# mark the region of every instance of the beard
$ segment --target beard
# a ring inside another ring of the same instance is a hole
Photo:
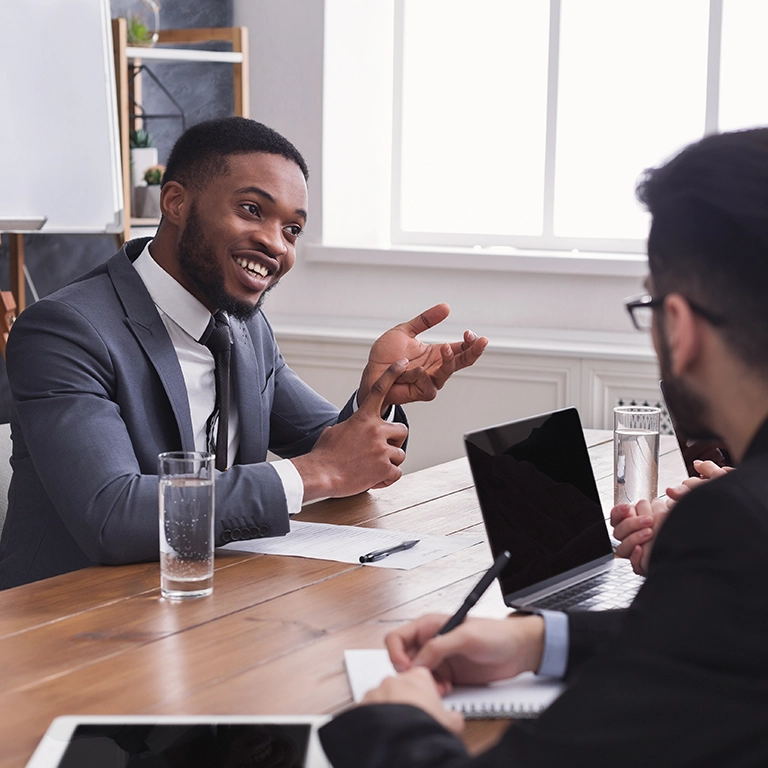
[[[255,304],[243,301],[226,292],[224,281],[224,272],[216,257],[214,246],[205,237],[195,203],[193,203],[184,229],[178,243],[178,262],[186,277],[209,304],[237,319],[243,321],[249,320],[259,311],[267,294],[278,282],[273,283],[264,291]]]
[[[678,429],[686,438],[698,440],[720,440],[719,436],[715,434],[707,424],[709,407],[704,398],[692,390],[688,384],[679,377],[672,374],[670,350],[664,335],[660,330],[658,337],[660,369],[664,388],[664,398],[669,412],[674,416],[674,420]]]

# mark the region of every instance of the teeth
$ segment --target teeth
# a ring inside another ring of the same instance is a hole
[[[264,266],[237,256],[235,260],[240,266],[249,271],[264,277],[268,276],[268,271]]]

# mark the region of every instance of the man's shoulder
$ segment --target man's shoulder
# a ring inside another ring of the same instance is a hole
[[[95,292],[100,292],[109,285],[110,281],[107,263],[116,256],[112,256],[110,260],[103,262],[89,272],[79,277],[45,297],[41,301],[48,301],[70,303],[76,303],[83,300],[83,297],[92,296]]]
[[[120,299],[120,292],[140,289],[141,281],[134,269],[124,247],[108,259],[89,271],[30,306],[28,309],[36,308],[36,312],[50,311],[53,305],[66,305],[84,314],[103,314],[105,310],[113,307]],[[26,312],[19,316],[20,321]]]

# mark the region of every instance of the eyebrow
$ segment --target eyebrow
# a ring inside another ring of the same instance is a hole
[[[254,194],[263,197],[273,204],[277,204],[276,198],[268,192],[256,186],[250,186],[236,190],[236,194],[240,195],[245,194]],[[295,213],[306,221],[308,217],[307,211],[298,207],[295,211]]]

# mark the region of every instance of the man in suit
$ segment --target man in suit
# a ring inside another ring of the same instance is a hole
[[[391,659],[401,673],[367,695],[366,705],[344,713],[321,730],[322,741],[335,768],[471,766],[762,766],[768,764],[768,584],[768,276],[768,128],[706,137],[660,168],[647,172],[638,193],[652,215],[648,246],[650,276],[646,282],[647,296],[627,303],[639,328],[650,328],[660,362],[668,403],[689,436],[721,435],[739,468],[685,493],[669,514],[656,539],[643,586],[627,611],[515,616],[499,621],[472,619],[445,635],[435,636],[446,617],[430,615],[406,625],[386,637]],[[514,724],[495,747],[476,757],[468,756],[456,735],[462,726],[461,716],[443,709],[439,695],[456,683],[480,682],[509,677],[526,670],[564,674],[567,689],[537,720]]]
[[[225,118],[195,125],[179,138],[170,155],[161,193],[162,219],[155,239],[130,241],[105,264],[61,290],[29,307],[14,325],[7,346],[7,368],[12,397],[13,472],[7,517],[0,542],[0,589],[97,564],[122,564],[159,558],[157,511],[157,455],[170,450],[216,450],[216,545],[240,538],[283,535],[289,532],[289,515],[314,498],[355,494],[399,479],[407,430],[401,404],[432,399],[453,372],[475,362],[488,342],[467,331],[462,341],[443,345],[424,345],[416,335],[447,317],[448,307],[441,304],[388,331],[374,343],[357,392],[341,412],[301,381],[284,362],[261,306],[264,296],[294,265],[297,240],[307,220],[307,167],[301,155],[286,139],[265,126],[243,118]],[[229,383],[205,343],[215,334],[231,361]],[[284,459],[268,464],[268,449]]]

